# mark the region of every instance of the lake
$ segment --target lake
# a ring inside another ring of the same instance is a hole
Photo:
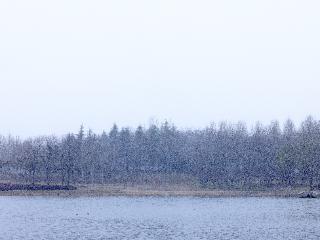
[[[204,198],[186,197],[176,198],[154,197],[111,197],[91,198],[87,197],[79,198],[27,197],[0,197],[0,239],[83,239],[201,239],[239,239],[243,240],[298,239],[320,239],[320,199],[251,198]]]

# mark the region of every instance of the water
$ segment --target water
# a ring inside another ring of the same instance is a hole
[[[192,239],[234,239],[247,240],[252,239],[257,240],[262,239],[266,240],[275,239],[320,239],[320,199],[314,199],[241,198],[129,198],[125,197],[81,198],[16,197],[0,197],[0,239],[81,239]]]

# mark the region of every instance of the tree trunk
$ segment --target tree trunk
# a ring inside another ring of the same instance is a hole
[[[35,171],[33,169],[32,174],[32,185],[35,185]]]
[[[49,169],[46,169],[46,182],[49,187],[50,184],[50,173]]]
[[[313,177],[310,177],[309,180],[309,185],[310,191],[313,191],[314,190],[313,183]]]

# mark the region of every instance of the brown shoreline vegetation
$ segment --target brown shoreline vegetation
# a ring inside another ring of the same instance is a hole
[[[26,185],[20,189],[3,189],[4,184],[0,184],[0,196],[38,196],[61,197],[108,197],[115,196],[138,197],[213,197],[268,197],[291,198],[320,198],[320,191],[309,192],[307,188],[283,188],[275,189],[251,190],[214,189],[193,188],[186,186],[179,186],[175,185],[169,186],[155,186],[147,185],[127,186],[119,184],[93,184],[79,185],[66,187],[57,185],[53,186],[39,185],[26,187]]]

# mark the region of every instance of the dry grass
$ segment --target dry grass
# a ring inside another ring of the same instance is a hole
[[[17,190],[11,191],[4,191],[0,192],[0,196],[43,196],[66,197],[79,197],[83,196],[88,197],[117,196],[141,197],[145,196],[156,197],[154,196],[165,197],[185,197],[189,196],[202,197],[298,197],[300,193],[307,189],[300,188],[294,189],[290,188],[263,190],[248,191],[236,190],[218,190],[220,189],[209,190],[186,186],[179,185],[163,186],[140,185],[134,186],[114,185],[108,184],[110,185],[78,185],[77,190],[69,191],[65,191],[61,190],[57,191],[21,191]]]

